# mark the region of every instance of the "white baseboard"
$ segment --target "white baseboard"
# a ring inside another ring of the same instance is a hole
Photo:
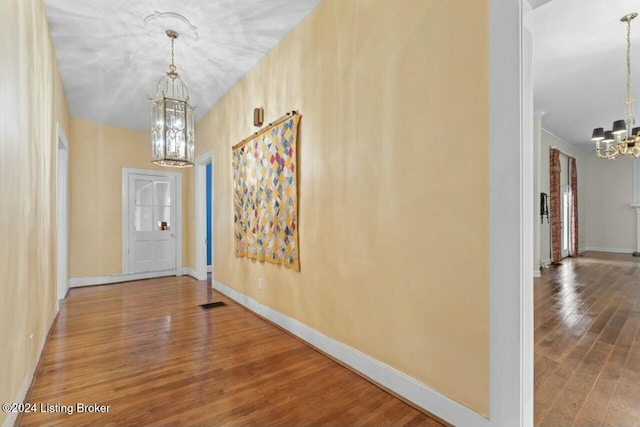
[[[533,272],[533,277],[536,278],[541,277],[541,273],[540,269],[534,269]]]
[[[593,247],[585,247],[583,251],[594,251],[599,252],[620,253],[624,253],[631,254],[636,251],[634,250],[636,249],[626,248],[615,248]]]
[[[193,278],[197,280],[198,280],[197,277],[195,269],[193,269],[189,267],[183,267],[183,275],[191,276]]]
[[[206,275],[202,278],[199,278],[197,274],[195,269],[187,267],[183,267],[183,274],[186,275],[187,275],[195,279],[196,280],[202,281],[207,280],[207,276]],[[211,272],[211,270],[208,271]]]
[[[544,259],[546,260],[542,260],[541,263],[542,268],[545,268],[551,265],[551,259]]]
[[[130,281],[169,276],[177,276],[182,275],[182,270],[179,275],[177,269],[157,272],[137,273],[99,276],[77,277],[70,278],[69,283],[70,288],[85,286],[102,285]]]
[[[367,377],[434,415],[454,425],[462,427],[466,426],[481,427],[489,426],[489,421],[485,418],[472,410],[444,396],[425,385],[401,372],[355,349],[333,339],[292,318],[286,316],[231,288],[215,280],[211,282],[213,288],[242,305],[286,330]]]
[[[24,403],[27,394],[35,374],[50,331],[55,321],[58,311],[57,308],[37,348],[37,357],[33,362],[29,369],[25,378],[13,401],[8,403]],[[1,427],[13,427],[17,419],[19,413],[17,412],[8,412],[4,421]]]

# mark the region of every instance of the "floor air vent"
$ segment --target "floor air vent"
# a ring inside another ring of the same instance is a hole
[[[221,301],[216,302],[208,303],[200,305],[201,308],[206,310],[215,308],[227,306],[227,304]]]

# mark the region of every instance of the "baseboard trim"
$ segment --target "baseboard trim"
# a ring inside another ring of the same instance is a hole
[[[582,251],[593,251],[600,252],[617,253],[621,253],[632,254],[637,249],[629,248],[613,248],[593,247],[587,247]]]
[[[491,425],[487,419],[470,409],[444,396],[413,378],[353,348],[331,338],[290,317],[284,315],[229,287],[215,280],[211,282],[213,288],[250,310],[270,321],[342,363],[346,365],[415,405],[451,424],[462,427],[466,426],[483,427]]]
[[[551,265],[551,259],[544,259],[546,260],[542,260],[541,263],[542,268],[545,268]]]
[[[54,325],[58,315],[58,311],[57,309],[49,324],[47,331],[43,336],[37,350],[38,357],[34,360],[13,402],[7,402],[10,403],[24,403],[34,378],[45,346],[53,326]],[[2,427],[12,427],[15,425],[19,415],[19,412],[7,412],[6,418],[2,424]]]
[[[533,277],[536,278],[541,277],[541,273],[540,269],[534,269],[533,272]]]
[[[69,278],[69,288],[102,285],[153,278],[169,276],[182,276],[182,270],[179,275],[177,269],[157,272],[137,273],[113,275],[98,276],[76,277]]]
[[[183,275],[189,276],[197,280],[198,280],[195,269],[193,269],[189,267],[183,267]]]

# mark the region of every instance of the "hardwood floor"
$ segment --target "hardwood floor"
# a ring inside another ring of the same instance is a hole
[[[562,265],[545,269],[541,278],[535,279],[534,292],[535,362],[535,425],[544,427],[585,426],[640,426],[640,293],[640,260],[629,255],[588,252],[580,257],[563,261]]]
[[[442,425],[211,289],[206,283],[187,278],[170,277],[114,285],[73,289],[63,304],[42,357],[37,375],[27,401],[38,405],[38,412],[23,414],[17,425],[131,426],[140,425],[353,425],[438,426]],[[77,413],[77,403],[109,406],[107,413]],[[229,306],[203,311],[198,305],[212,301],[225,301]],[[55,404],[73,407],[73,415],[62,412],[41,412],[42,409],[66,409]]]

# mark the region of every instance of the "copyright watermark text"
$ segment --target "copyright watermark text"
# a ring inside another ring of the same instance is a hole
[[[65,413],[68,415],[72,415],[75,413],[108,413],[110,409],[110,405],[103,405],[96,403],[90,403],[92,404],[78,402],[72,405],[67,405],[56,403],[2,403],[2,412],[9,413]]]

